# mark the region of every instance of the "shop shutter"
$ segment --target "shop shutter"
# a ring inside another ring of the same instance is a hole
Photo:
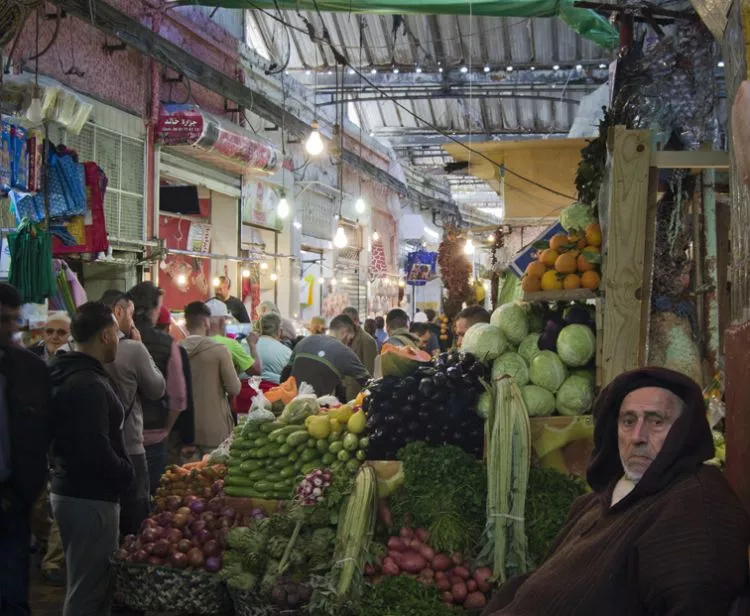
[[[144,140],[127,136],[88,122],[77,136],[66,133],[64,141],[67,146],[77,151],[81,161],[94,161],[104,170],[108,178],[108,185],[104,203],[107,231],[114,238],[136,242],[144,241],[145,204],[144,191],[145,176],[144,151],[145,144]]]
[[[348,240],[347,248],[336,250],[336,275],[339,282],[339,290],[347,293],[349,297],[349,304],[357,308],[364,318],[366,310],[366,272],[361,272],[359,257],[362,246],[362,231],[358,225],[343,222],[342,224]]]

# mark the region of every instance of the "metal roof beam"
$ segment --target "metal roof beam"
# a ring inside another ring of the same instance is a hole
[[[418,131],[411,132],[407,129],[397,129],[383,130],[374,130],[376,137],[387,140],[394,150],[410,148],[438,148],[444,144],[451,142],[450,138],[434,132]],[[567,138],[567,133],[557,131],[545,132],[540,131],[530,132],[517,132],[490,129],[488,138],[484,133],[456,133],[449,136],[463,143],[476,142],[488,139],[494,141],[513,141]]]

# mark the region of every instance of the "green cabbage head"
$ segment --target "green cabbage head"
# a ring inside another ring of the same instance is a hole
[[[564,327],[559,333],[556,344],[557,353],[565,364],[570,367],[581,367],[586,365],[593,358],[596,348],[596,339],[592,330],[587,325],[574,324]]]
[[[529,416],[547,416],[552,415],[555,409],[555,398],[553,394],[541,387],[534,385],[527,385],[521,388],[521,393],[527,409]]]
[[[518,352],[526,362],[529,365],[533,359],[540,351],[538,343],[541,334],[537,333],[532,333],[527,336],[520,344],[518,348]]]
[[[462,352],[470,352],[479,360],[483,362],[491,362],[502,354],[507,349],[507,340],[503,333],[496,327],[490,324],[482,323],[477,323],[470,328],[464,336],[461,347]]]
[[[521,356],[517,353],[512,351],[507,351],[493,362],[491,375],[493,382],[497,378],[506,375],[512,376],[519,387],[527,384],[529,380],[529,373],[527,364]]]
[[[529,374],[531,382],[553,393],[557,391],[567,377],[567,370],[558,356],[553,352],[548,350],[544,350],[539,352],[533,359],[529,367]]]
[[[582,376],[574,375],[567,378],[560,387],[556,396],[556,408],[561,415],[573,416],[584,414],[590,409],[594,399],[594,390],[593,386],[589,380]]]
[[[591,206],[584,203],[576,202],[562,210],[560,217],[560,222],[563,228],[569,233],[577,231],[582,231],[590,224],[596,222],[593,210]]]
[[[500,329],[511,343],[515,345],[520,344],[529,332],[526,310],[523,305],[516,303],[509,303],[498,308],[491,314],[491,324]]]

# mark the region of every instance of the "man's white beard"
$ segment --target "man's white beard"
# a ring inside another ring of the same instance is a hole
[[[629,470],[624,460],[623,461],[621,457],[621,464],[624,470],[624,474],[627,479],[637,484],[644,474],[640,473],[635,473]]]

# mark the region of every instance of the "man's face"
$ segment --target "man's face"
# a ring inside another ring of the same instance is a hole
[[[419,341],[419,348],[422,350],[426,350],[428,345],[431,338],[431,332],[427,331],[428,332],[418,335]]]
[[[353,322],[356,328],[360,326],[360,323],[359,318],[350,313],[343,313],[350,317]]]
[[[44,340],[49,352],[55,353],[64,345],[68,342],[70,334],[70,326],[66,321],[55,320],[47,322],[44,332]]]
[[[465,334],[472,325],[467,319],[463,318],[458,318],[455,323],[455,340],[456,346],[460,348],[462,343],[463,338]]]
[[[120,331],[127,336],[131,333],[133,326],[134,305],[132,301],[121,300],[116,305],[114,309],[114,314]]]
[[[346,346],[350,346],[354,338],[354,333],[346,329],[342,329],[334,332],[332,330],[331,334]]]
[[[618,421],[618,444],[620,457],[626,476],[633,481],[639,481],[661,450],[669,432],[682,411],[682,405],[678,397],[668,390],[657,387],[644,387],[629,393],[624,399],[620,407]]]
[[[218,296],[223,299],[228,299],[230,296],[230,282],[226,281],[221,282],[217,288],[216,288]]]
[[[119,327],[113,316],[113,321],[112,325],[105,328],[100,334],[104,352],[103,363],[110,363],[115,361],[119,340]]]
[[[19,331],[20,325],[20,316],[21,314],[20,307],[12,308],[13,307],[2,306],[0,309],[0,346],[6,346],[11,344],[14,335]]]

